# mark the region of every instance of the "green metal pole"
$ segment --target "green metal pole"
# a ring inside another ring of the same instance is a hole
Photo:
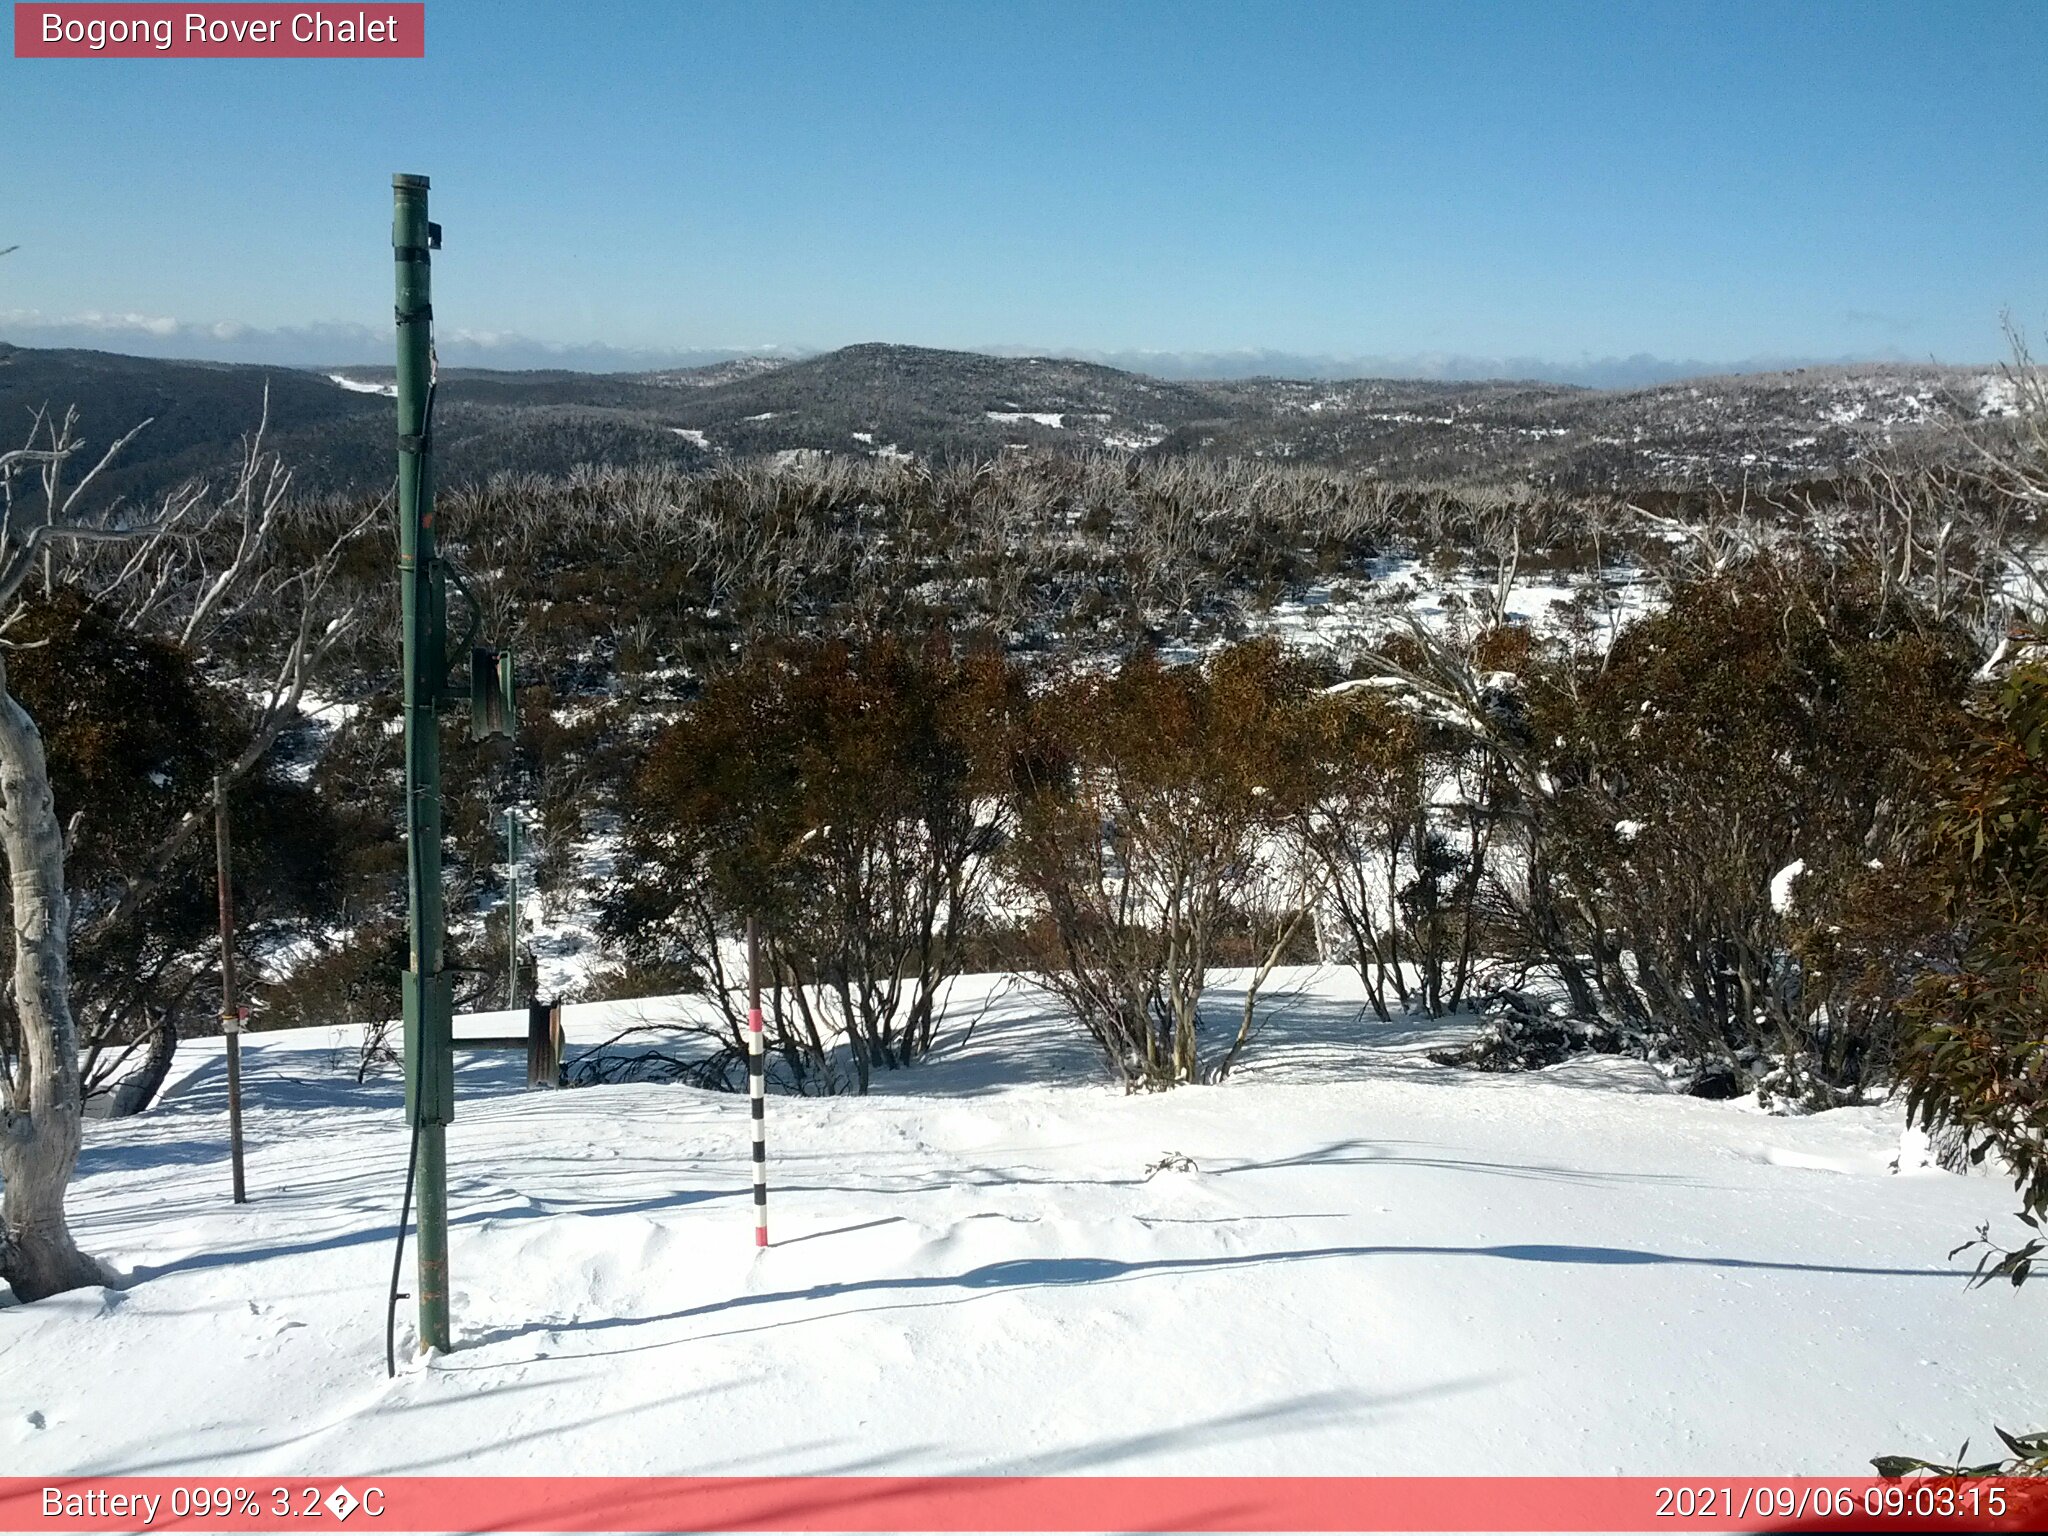
[[[396,286],[400,581],[402,615],[409,872],[409,966],[404,981],[407,1109],[417,1139],[419,1337],[423,1348],[447,1350],[450,1345],[445,1126],[452,1117],[452,986],[443,966],[439,713],[447,675],[444,590],[435,534],[430,428],[432,319],[429,250],[435,234],[428,222],[428,178],[395,175],[393,238]]]

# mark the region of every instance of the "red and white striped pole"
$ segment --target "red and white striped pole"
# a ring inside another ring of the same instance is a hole
[[[748,1049],[752,1131],[753,1192],[756,1223],[755,1235],[756,1247],[764,1248],[768,1245],[767,1222],[767,1191],[765,1149],[765,1048],[763,1012],[761,1007],[758,920],[750,914],[747,927],[748,973],[749,982]]]

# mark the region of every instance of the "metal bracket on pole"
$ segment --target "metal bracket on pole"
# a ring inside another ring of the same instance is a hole
[[[460,570],[452,561],[442,557],[439,561],[439,573],[447,584],[452,584],[467,606],[468,621],[460,639],[450,648],[447,662],[450,680],[445,685],[447,702],[453,705],[459,703],[459,696],[452,683],[452,676],[456,658],[472,650],[481,627],[482,607]],[[445,585],[442,591],[445,619]]]
[[[407,1123],[417,1126],[445,1126],[454,1120],[452,1040],[453,974],[445,971],[425,977],[409,970],[401,975],[404,1034],[405,1098]]]
[[[472,650],[470,700],[471,722],[471,740],[512,739],[516,720],[516,704],[513,688],[512,653],[478,645]]]

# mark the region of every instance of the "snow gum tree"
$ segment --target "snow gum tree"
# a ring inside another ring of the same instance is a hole
[[[1673,584],[1664,605],[1603,636],[1536,636],[1502,626],[1466,648],[1427,634],[1373,658],[1377,684],[1416,716],[1431,737],[1463,744],[1433,767],[1438,815],[1475,859],[1469,877],[1411,881],[1397,903],[1419,957],[1432,933],[1453,935],[1452,976],[1476,953],[1491,978],[1548,973],[1574,1012],[1700,1063],[1737,1093],[1754,1079],[1775,1097],[1822,1107],[1854,1098],[1889,1074],[1901,1036],[1897,997],[1928,942],[1925,903],[1911,903],[1935,761],[1962,733],[1961,701],[1981,656],[1968,624],[1934,611],[1860,560],[1797,550],[1751,554]],[[1407,855],[1427,875],[1426,845]]]
[[[738,1045],[737,982],[726,950],[751,914],[761,921],[771,986],[766,1002],[785,1069],[806,1090],[866,1092],[876,1070],[911,1066],[933,1047],[942,986],[956,974],[982,919],[1001,825],[1004,732],[1021,685],[1012,669],[993,651],[960,652],[940,636],[919,644],[884,635],[862,643],[804,641],[760,649],[708,685],[694,707],[659,738],[625,797],[625,831],[635,873],[613,893],[605,918],[607,933],[638,961],[669,964],[726,1008],[731,1044]]]
[[[1987,455],[1993,478],[2025,516],[2001,587],[2019,595],[1973,704],[1970,738],[1951,758],[1934,828],[1933,893],[1947,943],[1918,980],[1906,1009],[1915,1029],[1904,1061],[1913,1113],[1928,1130],[1963,1140],[1973,1161],[1995,1151],[2011,1171],[2022,1200],[2020,1219],[2038,1234],[2048,1214],[2048,658],[2048,560],[2042,556],[2041,520],[2048,511],[2048,373],[2036,366],[2020,333],[2010,330],[2015,362],[2009,374],[2021,409],[2014,436]],[[2038,1235],[2013,1251],[2000,1250],[1980,1231],[1988,1252],[1983,1273],[2023,1283],[2048,1241]],[[2036,1435],[2031,1449],[2038,1460],[2048,1438]]]
[[[1323,873],[1325,919],[1364,985],[1375,1015],[1384,1022],[1411,1005],[1411,991],[1403,964],[1407,952],[1400,918],[1404,875],[1418,829],[1426,831],[1429,803],[1421,721],[1373,687],[1346,687],[1328,692],[1310,714],[1314,790],[1299,807],[1293,833],[1302,851]]]
[[[214,497],[203,484],[181,486],[141,517],[116,506],[95,511],[89,497],[97,477],[141,427],[118,440],[73,484],[67,472],[83,448],[74,415],[38,417],[24,446],[0,454],[0,856],[6,863],[13,944],[8,1028],[0,1032],[0,1275],[23,1302],[111,1280],[108,1269],[76,1245],[65,1212],[65,1198],[82,1143],[81,1047],[70,962],[77,910],[66,867],[70,839],[95,806],[59,807],[44,737],[7,673],[8,632],[27,616],[31,582],[46,605],[63,592],[80,593],[100,615],[134,631],[164,637],[183,650],[232,653],[237,683],[258,702],[216,771],[231,784],[251,772],[295,713],[309,673],[353,626],[356,609],[329,599],[329,580],[365,517],[301,560],[278,559],[290,476],[262,450],[260,425],[226,496]],[[197,801],[163,828],[153,844],[89,894],[93,924],[118,925],[135,914],[210,820],[209,807]]]
[[[1145,652],[1111,675],[1076,671],[1034,700],[1018,767],[1018,828],[1010,849],[1013,872],[1036,903],[1042,981],[1085,1026],[1127,1086],[1153,1088],[1217,1079],[1230,1069],[1256,1028],[1255,989],[1306,921],[1320,893],[1321,872],[1292,857],[1289,830],[1314,788],[1312,710],[1319,695],[1312,670],[1269,640],[1234,647],[1200,665],[1169,667]],[[1234,1034],[1205,1052],[1200,1007],[1211,967],[1246,933],[1256,934],[1251,988]]]
[[[1952,943],[1949,955],[1926,970],[1907,1007],[1917,1029],[1904,1061],[1913,1113],[1931,1131],[1960,1131],[1978,1160],[1994,1149],[2013,1172],[2023,1201],[2022,1219],[2037,1228],[2048,1212],[2048,957],[2048,662],[2018,666],[1981,700],[1975,737],[1959,757],[1936,829],[1941,856],[1935,888]],[[2038,1240],[2005,1261],[2001,1270],[2018,1284],[2041,1245]]]
[[[1896,1013],[1857,1011],[1832,982],[1847,966],[1801,964],[1800,939],[1840,924],[1847,891],[1872,871],[1903,867],[1917,850],[1928,786],[1925,756],[1899,748],[1955,741],[1975,650],[1967,636],[1898,593],[1883,595],[1864,569],[1772,562],[1677,589],[1666,609],[1633,625],[1601,665],[1554,671],[1534,692],[1548,800],[1552,896],[1569,904],[1575,953],[1590,958],[1594,984],[1619,1016],[1670,1031],[1687,1054],[1706,1060],[1777,1058],[1785,1097],[1825,1103],[1886,1074],[1896,1040]]]
[[[219,764],[239,751],[251,724],[248,699],[229,677],[208,677],[195,656],[168,637],[126,625],[68,585],[46,599],[34,589],[7,633],[9,691],[37,723],[49,766],[53,796],[66,823],[65,874],[72,907],[71,1004],[81,1039],[81,1088],[89,1113],[127,1114],[146,1108],[171,1066],[182,1025],[211,1020],[218,915],[211,838],[197,837],[171,863],[168,876],[115,923],[100,921],[170,828],[207,795]],[[230,800],[238,844],[236,909],[244,935],[262,924],[273,933],[337,907],[341,877],[340,829],[313,784],[296,780],[266,762],[235,787]],[[12,1022],[0,1015],[0,1043],[8,1040]]]

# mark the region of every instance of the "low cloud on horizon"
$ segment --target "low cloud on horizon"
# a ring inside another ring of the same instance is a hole
[[[1874,362],[1934,361],[1910,358],[1893,349],[1841,357],[1762,356],[1732,360],[1672,359],[1647,354],[1571,360],[1436,353],[1401,355],[1303,354],[1270,349],[1218,351],[1112,350],[997,345],[966,349],[999,356],[1047,356],[1091,362],[1166,379],[1237,379],[1261,376],[1304,379],[1389,378],[1446,380],[1526,379],[1596,388],[1636,388],[1683,378]],[[234,322],[195,322],[129,313],[52,316],[19,310],[0,312],[0,339],[25,347],[89,349],[160,358],[301,367],[374,367],[390,363],[391,336],[357,324],[333,323],[265,329]],[[755,355],[798,359],[832,349],[774,345],[685,348],[625,348],[602,343],[555,343],[511,333],[457,330],[443,332],[436,341],[443,366],[520,370],[544,369],[599,373],[694,367]]]
[[[136,314],[87,314],[52,318],[33,311],[0,311],[0,339],[25,347],[91,349],[156,358],[299,367],[334,368],[391,366],[393,335],[352,323],[317,323],[305,326],[264,329],[233,322],[197,322]],[[590,372],[626,372],[697,366],[753,355],[803,356],[810,350],[767,347],[627,349],[601,344],[556,344],[514,334],[442,329],[435,341],[442,366],[515,370],[550,369]]]

